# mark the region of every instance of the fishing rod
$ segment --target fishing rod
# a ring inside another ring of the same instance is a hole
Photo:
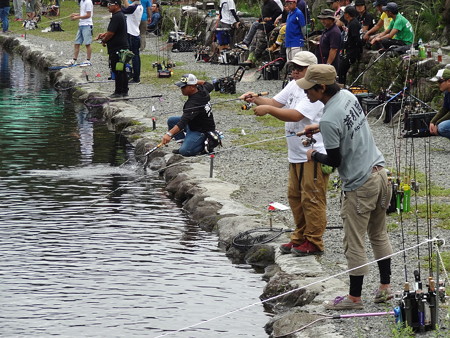
[[[359,79],[362,76],[378,62],[382,57],[386,55],[387,52],[392,50],[396,47],[399,47],[397,46],[393,45],[388,48],[380,55],[369,65],[363,70],[351,84],[349,87],[353,87],[354,85]]]
[[[89,108],[100,107],[111,102],[115,102],[127,100],[145,99],[152,98],[160,98],[164,96],[162,94],[158,94],[156,95],[145,96],[139,97],[127,97],[119,98],[99,97],[91,97],[87,98],[84,102],[84,104],[89,110]],[[90,101],[94,101],[97,103],[90,103]]]
[[[275,336],[272,337],[277,338],[285,337],[298,332],[302,331],[307,328],[320,321],[326,320],[329,319],[344,319],[351,318],[370,317],[390,315],[394,315],[395,317],[395,311],[391,311],[387,312],[364,313],[345,314],[343,315],[334,314],[336,315],[318,314],[312,314],[310,315],[321,316],[321,318],[318,318],[307,324],[291,332]]]

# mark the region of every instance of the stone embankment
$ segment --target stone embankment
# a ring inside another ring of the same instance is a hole
[[[269,145],[275,143],[284,132],[280,127],[265,126],[250,115],[239,113],[239,101],[220,104],[221,99],[215,99],[214,112],[218,128],[225,133],[225,147],[220,149],[213,160],[209,157],[184,158],[169,151],[176,146],[170,143],[169,148],[160,148],[149,156],[149,169],[163,173],[167,183],[167,189],[202,227],[218,233],[220,244],[232,260],[245,260],[257,269],[265,269],[262,277],[268,282],[261,299],[269,299],[264,305],[276,315],[266,326],[266,331],[274,337],[281,337],[317,319],[325,312],[321,303],[347,293],[347,280],[345,259],[342,250],[342,231],[339,227],[339,193],[330,190],[328,197],[328,217],[330,229],[325,234],[326,249],[323,256],[295,257],[291,255],[280,255],[277,249],[279,244],[287,241],[287,237],[283,235],[271,242],[244,253],[232,247],[232,239],[242,232],[260,227],[289,228],[293,221],[288,212],[277,212],[271,215],[270,222],[267,207],[270,202],[275,201],[287,204],[286,196],[287,166],[286,155],[265,150],[233,146],[231,141],[238,141],[248,135],[257,135]],[[136,155],[138,159],[159,142],[165,130],[164,122],[169,112],[173,114],[181,109],[184,99],[173,85],[167,86],[150,83],[142,83],[131,88],[130,97],[140,97],[163,93],[163,101],[131,99],[127,102],[110,102],[106,105],[94,108],[91,112],[106,119],[110,128],[125,135],[136,147]],[[324,320],[290,337],[376,337],[387,335],[394,322],[393,317],[386,317],[350,319],[338,321]],[[100,84],[76,85],[86,82],[86,73],[93,79],[97,73],[107,77],[107,56],[103,54],[94,56],[93,66],[88,69],[73,67],[50,73],[52,80],[65,88],[72,88],[71,93],[74,98],[82,102],[89,98],[107,96],[114,89],[110,83]],[[22,38],[0,36],[0,43],[9,50],[19,54],[26,60],[39,68],[44,69],[63,62],[61,55],[70,58],[71,43],[61,43],[59,56],[48,48],[52,40],[35,37],[31,42]],[[179,66],[189,72],[204,72],[206,79],[213,77],[223,77],[235,71],[228,66],[193,63],[194,56],[180,54],[170,56],[176,61],[182,60],[187,64]],[[257,92],[268,91],[273,95],[281,89],[281,81],[257,81],[255,73],[248,72],[237,88],[239,93],[251,90]],[[396,152],[393,144],[386,140],[391,139],[392,127],[377,124],[374,128],[374,135],[388,161],[393,166]],[[371,291],[377,287],[376,265],[371,267],[371,274],[365,278],[364,298],[367,312],[389,311],[392,307],[371,303]],[[437,158],[449,157],[448,140],[433,137],[433,173],[448,176],[448,171]],[[418,237],[408,234],[402,237],[399,229],[393,226],[391,237],[396,250],[416,243]],[[401,290],[404,274],[402,257],[393,257],[393,286],[395,290]],[[148,39],[147,46],[161,46],[159,38],[153,37]],[[436,228],[436,233],[448,239],[448,232]],[[413,230],[413,221],[406,225]],[[158,126],[153,130],[155,116]],[[423,165],[418,163],[419,170],[423,170]],[[442,185],[450,185],[447,179]]]

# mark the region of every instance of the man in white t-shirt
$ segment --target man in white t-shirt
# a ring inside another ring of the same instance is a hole
[[[129,83],[140,83],[141,64],[140,55],[141,38],[140,33],[140,24],[143,12],[143,7],[139,0],[136,0],[129,4],[128,0],[122,0],[122,11],[125,15],[127,24],[128,42],[129,48],[134,54],[132,61],[132,80],[129,81]]]
[[[80,45],[83,44],[86,46],[86,61],[80,64],[80,66],[91,66],[91,62],[92,48],[91,46],[93,33],[93,22],[92,18],[93,14],[93,4],[91,0],[79,0],[80,9],[80,13],[73,13],[69,16],[71,20],[79,20],[79,26],[77,34],[75,39],[74,50],[74,54],[73,59],[65,63],[69,66],[77,64],[77,61],[80,49]]]
[[[245,93],[239,98],[257,105],[254,109],[255,115],[260,116],[269,114],[280,120],[285,121],[285,129],[288,148],[289,171],[288,198],[293,215],[296,228],[291,235],[290,242],[280,246],[280,252],[285,253],[292,253],[299,256],[323,254],[324,246],[322,237],[326,226],[326,193],[329,175],[324,173],[321,166],[307,159],[307,151],[312,148],[318,152],[325,153],[322,137],[320,133],[314,135],[315,142],[309,146],[305,146],[302,139],[295,135],[313,121],[319,121],[322,115],[323,106],[321,102],[311,103],[302,89],[296,84],[296,80],[303,78],[308,67],[317,63],[317,58],[313,53],[306,51],[299,51],[288,64],[292,67],[291,75],[293,79],[284,89],[272,98],[261,97],[252,92]]]
[[[239,18],[236,12],[236,6],[233,0],[220,0],[219,15],[219,20],[216,31],[216,36],[217,42],[219,46],[219,50],[225,49],[229,48],[231,36],[231,32],[232,28],[238,28],[240,23]]]

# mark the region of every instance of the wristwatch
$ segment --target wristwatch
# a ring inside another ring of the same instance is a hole
[[[172,139],[173,135],[173,134],[168,131],[167,133],[166,131],[166,135],[170,136]]]

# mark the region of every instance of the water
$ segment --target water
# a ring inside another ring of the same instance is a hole
[[[264,285],[259,275],[244,265],[232,265],[218,248],[216,235],[203,231],[190,222],[177,205],[169,199],[161,179],[155,174],[145,175],[131,160],[132,152],[122,139],[109,131],[82,107],[74,107],[52,90],[44,74],[39,73],[16,57],[12,57],[0,50],[0,197],[0,333],[6,337],[28,336],[101,337],[155,336],[201,322],[257,302]],[[210,321],[189,330],[168,335],[175,337],[265,337],[263,327],[268,318],[259,304],[220,319]]]

